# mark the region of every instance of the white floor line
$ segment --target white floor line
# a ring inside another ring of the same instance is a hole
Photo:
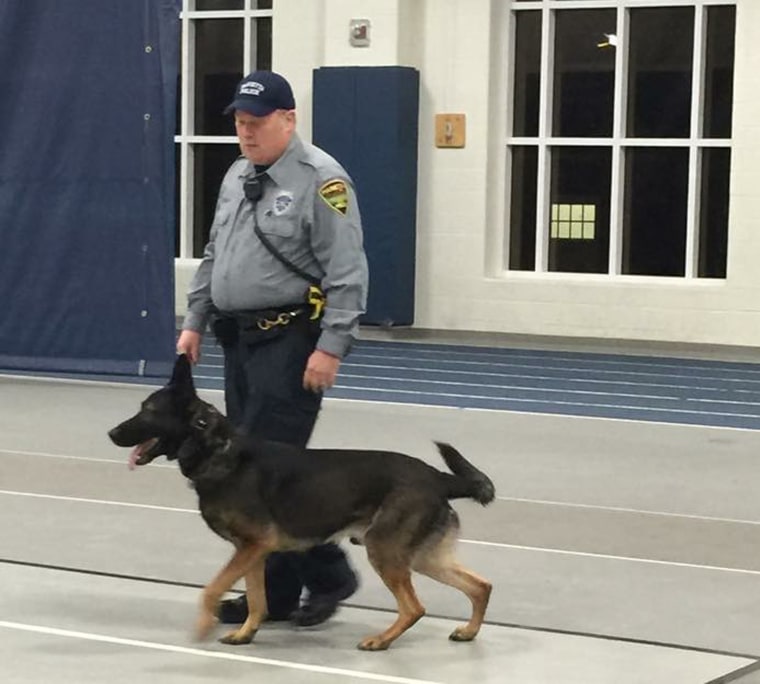
[[[522,409],[499,409],[476,407],[468,407],[428,404],[421,402],[402,402],[398,401],[332,397],[327,394],[324,400],[328,402],[337,402],[375,406],[390,406],[396,408],[414,408],[506,414],[520,416],[533,416],[560,419],[591,421],[629,423],[650,426],[658,426],[682,429],[682,428],[733,431],[757,433],[758,428],[702,424],[698,423],[673,422],[650,419],[645,420],[620,416],[601,416],[579,415]],[[714,415],[704,412],[689,412],[699,415]],[[748,413],[745,417],[756,418]],[[570,405],[584,405],[569,402]],[[203,390],[215,392],[223,390]],[[559,404],[563,402],[552,402]]]
[[[5,490],[0,490],[0,495],[13,496],[71,502],[131,508],[136,508],[169,512],[190,513],[199,515],[199,509],[189,509],[128,502],[124,502],[76,497]]]
[[[32,451],[28,451],[13,449],[0,449],[0,454],[43,457],[50,458],[56,458],[64,460],[68,460],[83,461],[116,465],[124,468],[128,467],[126,459],[121,460],[64,454],[48,452]],[[171,463],[151,463],[151,467],[166,468],[177,468],[177,466]]]
[[[759,526],[760,520],[752,520],[670,512],[648,510],[624,507],[609,506],[527,498],[497,496],[495,500],[500,501],[582,509],[591,510],[616,512],[663,517],[685,519],[699,521]],[[127,467],[124,462],[111,459],[77,456],[44,452],[14,450],[0,449],[0,454],[31,456],[98,463],[117,466],[121,468]],[[149,467],[153,468],[176,469],[176,465],[172,463],[154,463]]]
[[[325,666],[305,664],[203,649],[178,646],[162,643],[128,639],[99,634],[5,621],[0,621],[0,628],[91,641],[200,657],[277,667],[307,672],[396,684],[442,684],[438,682],[365,672]]]
[[[639,406],[631,404],[592,403],[579,401],[573,401],[523,398],[517,397],[495,397],[486,395],[470,394],[451,392],[436,392],[433,396],[451,399],[475,399],[487,401],[521,404],[550,404],[560,406],[582,407],[586,409],[610,409],[618,411],[629,410],[634,410],[649,414],[671,414],[701,416],[716,416],[757,420],[757,415],[719,411],[712,411],[646,406]],[[354,387],[338,382],[335,386],[335,390],[349,390],[365,392],[370,395],[394,394],[407,396],[426,396],[432,393],[418,390],[406,390],[391,388]],[[562,392],[558,390],[547,390],[545,391],[567,394],[581,394],[581,392]],[[610,393],[598,393],[610,395]]]
[[[751,520],[741,519],[678,513],[621,507],[546,500],[514,497],[505,497],[497,496],[496,500],[500,501],[582,509],[617,512],[673,518],[679,518],[700,521],[760,526],[760,520]]]
[[[0,380],[10,379],[11,380],[38,381],[48,383],[59,383],[79,385],[101,385],[106,387],[129,388],[145,388],[156,389],[164,383],[160,378],[145,378],[145,381],[126,382],[122,382],[115,380],[91,379],[84,378],[62,377],[43,375],[28,375],[17,373],[16,374],[0,370]]]
[[[628,513],[634,514],[686,519],[691,520],[756,526],[760,525],[760,520],[753,520],[679,513],[611,506],[526,498],[496,496],[497,501],[511,502],[592,510]],[[0,449],[0,454],[31,456],[108,464],[126,468],[126,463],[119,460],[45,452],[4,449]],[[150,468],[177,469],[175,463],[164,463],[152,462]],[[14,492],[0,490],[0,493],[16,493]],[[21,493],[29,496],[33,493]],[[118,501],[112,503],[118,506]]]
[[[599,553],[574,551],[562,549],[525,545],[517,545],[504,543],[459,539],[460,543],[480,546],[529,551],[540,553],[582,557],[647,564],[678,567],[700,570],[724,572],[756,576],[760,576],[760,570],[756,570],[680,562]]]
[[[696,564],[645,558],[577,551],[547,547],[512,544],[469,539],[460,539],[459,543],[471,545],[495,548],[533,551],[544,553],[592,558],[677,567],[760,576],[760,570],[753,570],[700,564]],[[173,512],[199,514],[198,509],[189,509],[168,507],[155,505],[82,498],[5,490],[0,490],[0,495],[34,498],[80,503],[115,506]]]

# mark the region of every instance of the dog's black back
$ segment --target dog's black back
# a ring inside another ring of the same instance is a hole
[[[245,518],[274,523],[291,539],[307,545],[345,534],[354,527],[353,536],[360,536],[362,525],[367,526],[377,510],[390,497],[425,498],[429,504],[449,511],[448,499],[464,497],[473,498],[485,504],[493,498],[493,487],[487,477],[473,468],[450,445],[438,444],[440,451],[462,474],[444,473],[418,459],[400,453],[374,450],[306,449],[234,433],[224,417],[208,405],[202,412],[206,426],[186,439],[176,454],[183,474],[192,481],[198,493],[201,512],[207,521],[223,509],[242,513]]]

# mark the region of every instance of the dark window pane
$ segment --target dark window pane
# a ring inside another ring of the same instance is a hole
[[[195,22],[196,40],[195,98],[195,134],[204,135],[233,135],[234,131],[231,118],[222,112],[233,99],[236,85],[242,77],[243,59],[243,22],[235,19],[205,20]]]
[[[614,34],[616,30],[616,10],[566,10],[556,12],[553,131],[554,136],[577,137],[608,137],[612,136],[614,93],[615,47],[597,47],[605,38],[605,34]]]
[[[258,3],[254,0],[253,5],[253,9],[265,10],[266,9],[272,9],[272,0],[258,0]]]
[[[541,12],[537,11],[517,12],[516,19],[515,62],[513,116],[513,135],[518,136],[538,136],[539,114],[540,65],[541,33]]]
[[[709,278],[726,278],[729,201],[729,186],[731,151],[727,148],[704,148],[702,152],[702,167],[699,234],[699,249],[698,276]]]
[[[650,9],[632,9],[630,15],[630,52],[627,131],[630,137],[689,137],[691,104],[694,21],[694,7],[665,7]]]
[[[607,147],[554,147],[552,151],[552,171],[550,213],[549,270],[565,272],[607,273],[609,262],[609,240],[611,172],[612,150]]]
[[[205,246],[208,241],[210,230],[214,215],[219,189],[223,178],[230,165],[240,154],[239,146],[231,144],[203,144],[195,146],[194,191],[193,257],[201,257]]]
[[[237,10],[244,9],[244,5],[243,0],[195,0],[195,9],[199,11]]]
[[[732,128],[732,115],[734,68],[735,6],[714,6],[707,9],[707,30],[705,80],[704,126],[703,136],[709,138],[730,138]]]
[[[680,148],[627,148],[626,153],[626,166],[623,238],[623,273],[637,275],[683,276],[685,272],[686,223],[687,219],[688,150]]]
[[[538,147],[510,147],[512,157],[510,198],[511,202],[509,246],[509,269],[514,270],[535,270],[537,181],[538,161]]]
[[[270,17],[254,19],[252,28],[253,44],[252,46],[253,54],[252,64],[254,69],[264,69],[271,70],[272,66],[271,62],[272,48],[272,20]]]

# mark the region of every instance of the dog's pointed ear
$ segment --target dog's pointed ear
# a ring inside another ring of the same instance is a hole
[[[183,389],[187,389],[191,394],[195,393],[190,362],[188,356],[183,353],[178,356],[175,362],[172,377],[168,383]]]

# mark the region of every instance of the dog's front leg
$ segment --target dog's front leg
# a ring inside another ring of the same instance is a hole
[[[261,548],[257,545],[239,546],[226,565],[204,589],[202,595],[200,612],[196,624],[195,634],[198,640],[206,640],[217,621],[216,614],[219,602],[222,596],[255,565],[257,559],[263,555]]]
[[[245,575],[248,616],[245,622],[240,628],[229,633],[220,639],[222,643],[234,645],[247,644],[252,641],[260,625],[267,616],[267,606],[265,586],[265,557],[263,553],[256,561],[254,565]]]

